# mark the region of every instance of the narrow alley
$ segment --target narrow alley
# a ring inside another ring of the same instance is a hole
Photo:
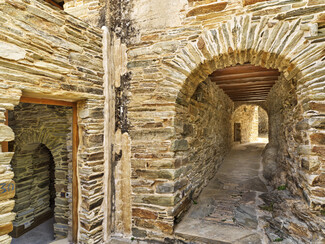
[[[263,237],[259,229],[259,206],[262,202],[258,195],[267,191],[266,185],[261,179],[261,155],[266,143],[248,143],[234,146],[230,153],[226,157],[220,168],[215,176],[203,190],[198,199],[194,201],[192,207],[182,221],[177,226],[175,232],[178,236],[194,242],[215,243],[262,243]]]

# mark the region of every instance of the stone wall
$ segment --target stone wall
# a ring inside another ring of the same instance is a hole
[[[193,1],[189,8],[181,12],[180,17],[185,13],[187,17],[183,19],[182,26],[148,31],[139,34],[139,42],[128,46],[128,69],[131,73],[132,78],[129,93],[128,118],[130,122],[131,148],[131,158],[132,168],[158,161],[165,162],[163,177],[177,178],[178,171],[174,169],[184,161],[178,160],[173,150],[174,141],[181,135],[177,128],[177,113],[179,105],[187,104],[201,82],[205,80],[214,70],[238,64],[249,63],[267,68],[277,69],[282,73],[286,80],[297,84],[298,101],[307,112],[309,104],[315,99],[322,101],[324,97],[320,88],[324,75],[322,68],[325,62],[322,60],[324,43],[322,36],[322,13],[325,8],[323,4],[313,1],[235,1],[229,1],[212,3],[208,1]],[[153,232],[151,227],[133,230],[133,235],[139,238],[156,239],[166,238],[167,233],[171,233],[173,214],[177,215],[178,195],[174,194],[167,195],[163,198],[150,192],[134,193],[138,184],[147,185],[149,189],[162,176],[148,170],[140,176],[143,180],[138,183],[139,173],[132,178],[133,185],[132,192],[136,197],[133,201],[133,208],[147,205],[144,212],[142,208],[133,213],[133,219],[143,216],[149,217],[155,220],[164,216],[168,225],[167,231],[157,235],[159,227],[153,227],[157,231]],[[320,136],[313,135],[313,147],[303,147],[297,150],[297,154],[314,155],[320,160],[322,150]],[[321,203],[324,198],[311,197],[314,193],[308,192],[310,201],[308,206],[313,207],[316,202]],[[305,127],[299,127],[299,135],[313,134]],[[158,208],[159,213],[170,213],[170,215],[157,215],[148,209]],[[314,84],[316,91],[308,94],[308,84]],[[296,147],[294,143],[288,142],[291,151],[295,151]],[[324,118],[317,117],[317,124],[319,125]],[[318,110],[321,102],[316,102],[315,106]],[[321,173],[317,172],[315,176],[318,180]],[[308,156],[308,162],[314,158]],[[295,162],[299,165],[297,157]],[[149,17],[146,21],[150,22]]]
[[[105,22],[104,16],[105,12],[106,3],[104,1],[100,0],[85,0],[81,1],[75,0],[65,0],[64,3],[63,7],[66,12],[88,23],[93,26],[96,26],[101,27]]]
[[[249,105],[242,105],[236,109],[233,115],[233,125],[235,128],[234,124],[239,122],[240,126],[241,143],[245,143],[257,141],[258,136],[259,116],[258,112],[258,108],[257,106]]]
[[[55,219],[54,232],[56,239],[67,237],[69,228],[68,221],[71,216],[70,212],[72,200],[71,182],[72,182],[72,121],[72,108],[47,105],[42,105],[22,103],[15,107],[14,111],[9,113],[9,125],[13,130],[16,136],[14,143],[9,150],[15,152],[13,159],[11,163],[15,174],[14,180],[16,184],[15,206],[14,210],[17,215],[13,224],[17,228],[23,226],[27,228],[36,220],[52,211],[50,208],[50,163],[54,164],[55,178],[55,197],[55,204],[54,215]],[[53,157],[53,162],[50,162],[50,157],[46,152],[46,148]],[[45,151],[45,154],[37,154]]]
[[[322,186],[322,175],[321,171],[324,154],[319,153],[323,149],[322,141],[318,140],[314,141],[312,138],[322,137],[323,122],[322,109],[324,99],[316,84],[311,87],[308,92],[313,94],[313,101],[305,100],[301,99],[307,94],[299,89],[301,84],[294,81],[288,81],[282,76],[278,82],[273,86],[267,100],[270,123],[270,142],[267,146],[263,156],[264,171],[264,175],[276,189],[280,186],[284,186],[290,190],[290,194],[285,195],[277,192],[272,193],[278,195],[273,199],[278,199],[274,204],[274,210],[272,214],[272,218],[268,219],[274,229],[281,229],[280,234],[294,240],[305,243],[316,242],[320,241],[324,236],[322,230],[325,227],[322,219],[324,188]]]
[[[171,150],[175,152],[176,163],[175,161],[176,176],[173,184],[156,184],[156,193],[157,188],[163,192],[167,190],[173,185],[176,196],[175,206],[176,222],[188,207],[188,202],[196,199],[203,188],[215,174],[223,159],[230,150],[232,145],[232,125],[231,121],[234,108],[233,103],[229,97],[214,83],[207,79],[199,85],[188,103],[182,103],[177,106],[174,127],[177,134],[177,139],[173,142]]]
[[[44,2],[34,0],[28,1],[16,0],[12,1],[0,1],[1,24],[0,33],[0,90],[1,124],[1,136],[6,132],[11,136],[0,137],[1,142],[13,140],[13,134],[8,127],[3,125],[4,121],[3,117],[4,109],[12,110],[22,94],[28,97],[63,100],[77,103],[78,113],[78,131],[79,137],[77,178],[79,183],[78,212],[78,226],[77,237],[80,243],[93,243],[102,241],[103,233],[104,210],[102,208],[104,196],[103,182],[104,174],[104,153],[103,140],[104,128],[103,124],[104,120],[103,72],[102,57],[102,31]],[[4,213],[0,215],[6,220],[0,222],[8,225],[15,216],[9,208],[5,208]],[[8,180],[14,177],[9,165],[1,179]],[[6,165],[12,154],[3,152],[0,158],[1,163]],[[7,231],[1,231],[0,240],[8,240]],[[8,195],[2,199],[7,200],[14,195]],[[11,200],[4,203],[12,204]]]
[[[12,212],[15,204],[15,201],[12,199],[15,195],[15,182],[12,180],[14,176],[10,162],[14,154],[13,152],[7,152],[7,150],[3,151],[4,145],[0,148],[0,183],[2,187],[2,190],[0,194],[0,244],[10,244],[12,238],[8,234],[13,230],[13,226],[12,222],[15,218],[16,214]],[[14,134],[11,128],[5,124],[8,122],[5,115],[8,108],[13,108],[13,106],[18,104],[21,95],[21,91],[16,89],[9,89],[5,90],[1,89],[0,94],[0,142],[3,143],[14,140]]]
[[[117,131],[118,139],[122,133],[131,135],[131,168],[142,167],[149,162],[170,162],[163,165],[164,177],[175,178],[177,161],[172,146],[175,139],[180,136],[176,131],[175,125],[176,107],[181,102],[189,102],[199,83],[205,80],[208,75],[216,69],[247,62],[267,68],[271,67],[282,71],[288,80],[294,78],[298,80],[309,71],[314,75],[316,67],[321,67],[321,54],[324,30],[324,3],[316,0],[271,0],[240,0],[218,1],[203,0],[155,1],[144,1],[140,0],[124,1],[111,0],[105,18],[108,28],[121,38],[121,42],[128,44],[128,72],[122,71],[118,80],[127,81],[122,93],[118,90],[117,94],[128,94],[122,100],[131,102],[124,106],[118,98],[116,104],[116,114],[120,113],[124,116],[116,116],[116,124],[129,122],[126,130],[121,133]],[[132,175],[132,194],[136,199],[133,204],[133,219],[145,216],[160,226],[153,227],[149,224],[147,230],[134,228],[134,236],[161,239],[167,235],[172,227],[172,216],[175,209],[166,215],[166,209],[170,206],[174,206],[179,199],[174,195],[165,196],[162,201],[157,201],[158,196],[146,190],[153,187],[156,178],[161,179],[154,173],[148,171],[140,175],[147,180],[137,180],[140,174]],[[112,194],[112,209],[119,208],[124,200],[129,204],[129,198]],[[113,174],[114,166],[111,174],[118,178],[112,178],[112,182],[126,182],[127,190],[130,183],[121,172]],[[111,149],[115,146],[109,145],[110,150],[114,156],[114,162],[119,162],[124,153]],[[162,218],[169,223],[161,225],[155,220]],[[156,234],[164,225],[166,230],[163,235]],[[161,216],[151,212],[152,208],[161,211]],[[125,228],[119,221],[119,232]],[[129,236],[129,229],[126,228],[125,234]],[[129,217],[124,218],[129,224]],[[114,62],[121,63],[113,57]],[[146,205],[145,209],[137,207]],[[118,46],[114,51],[121,50]],[[81,17],[84,13],[75,15]],[[316,147],[316,151],[323,150]],[[145,185],[144,189],[138,186]],[[117,57],[123,56],[117,53]]]
[[[268,134],[268,128],[269,124],[268,119],[268,115],[266,111],[263,108],[259,107],[258,108],[258,130],[259,136],[264,136]]]
[[[187,104],[180,104],[177,108],[177,113],[174,123],[178,136],[172,140],[161,141],[159,135],[149,134],[149,130],[156,130],[170,123],[163,117],[155,117],[148,121],[142,126],[148,130],[146,143],[139,143],[134,139],[132,145],[136,154],[132,162],[133,231],[133,235],[139,238],[143,238],[147,236],[158,235],[161,231],[166,235],[172,235],[174,221],[180,218],[184,212],[197,197],[202,189],[214,174],[232,145],[231,134],[231,116],[233,109],[233,103],[225,93],[208,79],[200,84]],[[145,152],[151,148],[160,148],[159,153],[148,156]],[[166,152],[170,146],[172,152]],[[137,153],[141,147],[143,152]],[[131,136],[135,135],[131,131]]]

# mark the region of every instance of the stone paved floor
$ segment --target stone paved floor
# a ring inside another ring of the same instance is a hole
[[[48,244],[54,241],[54,235],[53,228],[54,218],[50,219],[38,226],[28,232],[24,234],[18,238],[13,238],[11,244]]]
[[[261,213],[257,206],[264,202],[257,195],[267,191],[266,186],[260,177],[261,173],[261,154],[266,143],[252,143],[246,144],[236,145],[225,159],[216,175],[202,192],[182,221],[176,227],[175,234],[180,237],[185,238],[188,242],[201,243],[252,243],[250,244],[264,243],[262,232],[258,230],[262,224],[258,217]]]

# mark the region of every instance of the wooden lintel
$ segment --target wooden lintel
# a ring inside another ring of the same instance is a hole
[[[76,105],[77,104],[73,102],[69,102],[58,100],[44,99],[36,98],[26,97],[22,96],[20,100],[20,102],[25,103],[31,103],[38,104],[51,105],[62,106],[75,107]]]

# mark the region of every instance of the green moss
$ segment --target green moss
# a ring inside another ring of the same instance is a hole
[[[277,238],[272,241],[274,242],[279,242],[283,241],[283,238]]]
[[[286,185],[282,185],[277,188],[279,190],[286,190]]]

